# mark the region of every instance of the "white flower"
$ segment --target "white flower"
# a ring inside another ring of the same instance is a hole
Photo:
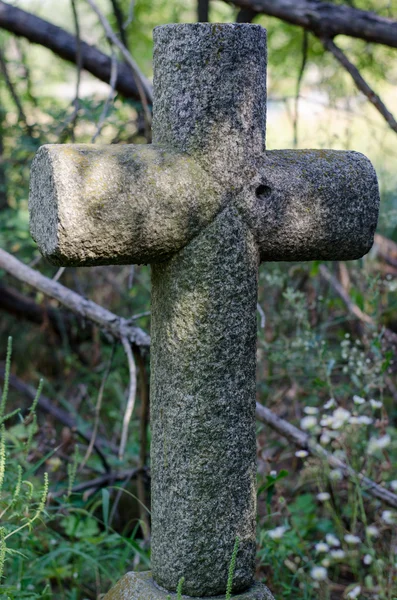
[[[369,425],[373,423],[373,419],[372,418],[367,416],[368,415],[361,415],[357,417],[357,423],[365,425]]]
[[[275,477],[277,476],[277,472],[276,470],[272,470],[271,472],[270,470],[270,476]]]
[[[330,499],[330,494],[327,492],[319,492],[321,493],[317,494],[317,499],[322,502],[327,501]]]
[[[326,445],[330,443],[331,439],[331,438],[328,432],[324,432],[320,437],[320,442],[322,445]]]
[[[389,510],[385,510],[384,512],[383,510],[381,517],[383,521],[387,524],[391,525],[395,523],[395,518],[393,513]]]
[[[371,537],[378,537],[379,535],[379,529],[374,525],[369,525],[366,530],[368,536]]]
[[[320,542],[315,545],[315,551],[318,553],[324,553],[329,551],[329,547],[327,543],[323,542]]]
[[[338,538],[333,534],[327,534],[326,536],[326,540],[330,547],[331,546],[336,547],[340,546],[340,542]]]
[[[301,420],[300,425],[303,430],[308,430],[314,428],[317,424],[317,418],[314,416],[306,416]]]
[[[323,427],[328,427],[332,426],[333,422],[333,417],[330,415],[323,415],[321,421],[320,420],[320,425]]]
[[[339,549],[335,550],[331,550],[330,554],[333,559],[336,560],[340,560],[344,559],[345,555],[345,553],[343,550]]]
[[[356,599],[359,595],[361,592],[361,586],[357,585],[348,593],[346,597],[352,599]]]
[[[372,563],[373,559],[371,555],[370,554],[366,554],[363,558],[363,561],[365,565],[370,565]]]
[[[390,482],[390,485],[393,491],[397,491],[397,480],[394,480]]]
[[[322,566],[326,567],[326,568],[330,566],[331,562],[329,559],[330,558],[324,558],[321,562]]]
[[[338,429],[342,427],[349,419],[351,415],[351,413],[345,409],[341,407],[340,407],[333,411],[332,418],[332,423],[331,425],[332,429]]]
[[[382,408],[383,404],[382,401],[371,399],[370,398],[370,402],[371,406],[374,410]]]
[[[271,539],[276,540],[280,540],[283,536],[286,530],[286,527],[280,526],[274,529],[267,531],[267,534]]]
[[[327,579],[327,570],[325,567],[319,566],[314,566],[311,571],[311,578],[317,581],[323,581]]]
[[[306,406],[304,409],[304,412],[308,415],[314,415],[318,414],[319,410],[317,407]]]
[[[339,469],[334,469],[330,471],[329,475],[329,479],[332,481],[341,481],[343,478],[343,472]]]
[[[385,435],[379,438],[371,437],[371,438],[368,444],[368,454],[373,454],[378,450],[384,449],[385,448],[390,444],[391,440],[390,436],[386,433]]]
[[[332,407],[336,406],[336,403],[334,398],[330,398],[324,405],[324,408],[327,409],[334,408]]]
[[[357,395],[355,395],[354,394],[353,399],[354,404],[359,405],[361,405],[365,403],[366,401],[365,399]]]
[[[305,458],[310,454],[305,450],[297,450],[299,451],[295,452],[295,456],[301,458]]]
[[[352,534],[346,534],[344,537],[344,541],[345,539],[346,543],[354,545],[361,543],[361,541],[360,537],[357,536]]]

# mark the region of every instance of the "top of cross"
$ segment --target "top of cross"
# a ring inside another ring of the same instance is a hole
[[[185,246],[231,202],[252,230],[262,260],[356,259],[370,250],[377,221],[379,197],[376,175],[370,162],[360,153],[328,150],[265,151],[266,99],[266,31],[258,25],[240,24],[163,25],[155,29],[154,74],[153,145],[137,146],[48,145],[40,149],[33,163],[30,195],[31,231],[43,254],[55,264],[72,265],[151,263],[163,261]]]

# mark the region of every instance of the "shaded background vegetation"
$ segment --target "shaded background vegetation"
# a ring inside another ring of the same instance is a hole
[[[149,351],[133,346],[137,370],[137,397],[124,458],[118,456],[131,374],[122,344],[94,324],[67,311],[61,304],[0,269],[0,365],[3,376],[9,335],[13,337],[13,355],[6,413],[20,409],[20,413],[7,418],[3,434],[6,462],[0,508],[4,529],[0,537],[0,564],[5,559],[0,598],[61,598],[79,600],[97,598],[128,569],[147,569],[150,564],[150,517],[143,505],[150,506],[150,475],[148,409]],[[397,336],[397,134],[355,86],[351,78],[314,34],[264,14],[253,19],[268,29],[269,59],[268,148],[321,147],[358,150],[370,156],[378,173],[382,202],[376,245],[366,258],[352,263],[316,263],[261,265],[258,319],[258,400],[285,420],[299,426],[337,458],[392,492],[397,490],[397,389],[395,345]],[[45,143],[85,142],[106,143],[146,143],[145,119],[139,99],[127,99],[90,74],[56,56],[53,52],[0,29],[0,247],[35,269],[150,332],[150,272],[147,266],[57,270],[43,260],[29,234],[27,204],[30,163],[38,147]],[[357,477],[349,477],[323,459],[302,452],[273,429],[258,421],[258,578],[263,579],[279,598],[295,599],[356,597],[390,599],[397,598],[397,557],[396,508],[375,499]],[[161,23],[197,21],[197,3],[192,0],[105,0],[98,2],[118,37],[127,46],[145,76],[152,77],[152,28]],[[393,114],[397,114],[397,49],[339,35],[336,41]],[[85,0],[24,0],[16,4],[122,60],[118,51],[110,44],[99,19]],[[397,19],[397,1],[355,0],[344,4]],[[239,8],[216,0],[210,4],[210,21],[236,21]],[[45,380],[38,409],[30,410],[41,377]],[[49,475],[49,497],[44,508],[42,504],[44,473]],[[333,414],[337,407],[349,412],[339,418]]]

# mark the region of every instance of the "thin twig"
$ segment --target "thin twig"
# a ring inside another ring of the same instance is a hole
[[[54,401],[40,393],[38,401],[38,408],[49,414],[55,419],[67,427],[87,443],[89,443],[92,433],[84,427],[80,428],[68,412],[55,405]],[[10,375],[10,386],[25,396],[32,401],[36,396],[36,389],[25,383],[14,375]],[[103,465],[106,472],[110,470],[107,460],[100,448],[99,445],[103,447],[107,446],[112,452],[116,452],[116,447],[105,439],[101,438],[95,443],[94,448],[98,455]],[[0,364],[0,380],[4,379],[4,368]]]
[[[137,479],[137,492],[139,500],[140,519],[144,538],[146,542],[150,539],[150,527],[148,515],[146,508],[146,493],[144,471],[144,467],[146,466],[148,438],[147,434],[148,430],[150,405],[149,394],[149,385],[144,357],[137,350],[137,361],[139,369],[140,379],[140,394],[141,404],[140,427],[140,442],[139,465],[141,469]]]
[[[77,72],[76,85],[75,98],[73,102],[74,110],[71,129],[71,133],[72,141],[74,141],[74,132],[77,121],[78,114],[80,107],[80,99],[79,97],[80,93],[81,73],[83,65],[82,56],[82,47],[81,40],[80,27],[78,15],[77,11],[76,0],[71,0],[71,4],[74,22],[76,37],[77,46],[76,49],[76,58]]]
[[[121,340],[127,357],[129,370],[129,377],[130,377],[128,398],[123,420],[122,432],[119,450],[119,459],[122,460],[124,456],[128,435],[128,429],[135,403],[136,393],[136,366],[133,354],[129,340],[125,337],[122,337]]]
[[[125,47],[128,49],[128,42],[125,30],[124,19],[122,11],[118,2],[118,0],[110,0],[113,8],[113,12],[116,19],[117,25],[119,32],[121,40]]]
[[[6,60],[3,53],[0,47],[0,68],[3,74],[6,85],[16,107],[18,112],[19,120],[23,123],[27,130],[30,136],[32,132],[32,127],[28,124],[27,119],[20,100],[18,95],[13,84],[9,75]]]
[[[95,414],[94,425],[89,444],[87,448],[86,453],[79,467],[79,471],[83,471],[82,470],[88,461],[91,454],[95,446],[96,439],[99,427],[100,413],[102,405],[103,396],[105,387],[109,376],[112,364],[114,353],[114,344],[113,344],[110,357],[102,379],[99,391],[95,408]]]
[[[303,30],[302,53],[302,60],[298,76],[296,89],[295,100],[294,123],[293,121],[294,139],[293,144],[296,149],[298,145],[298,131],[299,109],[300,91],[305,69],[306,68],[308,53],[308,32],[305,30]]]
[[[123,26],[125,30],[132,22],[133,22],[134,18],[135,0],[130,0],[128,12],[128,16]]]
[[[379,96],[375,93],[362,76],[356,66],[352,64],[348,58],[339,47],[335,44],[333,40],[329,38],[319,37],[325,49],[331,52],[341,65],[348,71],[357,87],[368,99],[383,117],[391,129],[397,133],[397,122],[392,114],[387,108]]]
[[[118,65],[115,53],[112,46],[111,75],[109,84],[111,89],[108,96],[106,100],[101,114],[98,122],[97,129],[91,141],[94,143],[100,134],[107,116],[111,102],[115,96],[115,88],[117,80],[118,72]]]
[[[105,487],[114,482],[134,479],[140,473],[141,469],[139,468],[135,468],[133,469],[116,472],[110,472],[91,480],[80,483],[74,486],[71,491],[73,493],[79,493],[91,489],[96,490]],[[64,496],[66,489],[64,489],[59,491],[50,493],[50,498],[55,498]]]
[[[135,80],[139,93],[145,116],[146,132],[148,140],[150,136],[151,118],[151,113],[148,104],[153,102],[151,89],[142,73],[140,71],[138,66],[123,43],[119,40],[113,31],[108,21],[97,5],[94,0],[86,0],[97,15],[100,20],[103,27],[110,42],[114,44],[119,49],[134,75]]]
[[[110,311],[87,299],[59,283],[55,282],[36,271],[32,269],[4,250],[0,248],[0,267],[14,277],[26,284],[30,285],[39,290],[46,295],[57,300],[76,314],[94,323],[118,340],[126,338],[131,344],[145,348],[148,348],[150,344],[150,337],[141,329],[135,326],[128,320],[118,316]]]
[[[358,320],[368,325],[376,326],[374,320],[367,314],[362,311],[351,299],[349,295],[344,288],[340,283],[335,276],[333,276],[325,264],[320,264],[319,270],[321,277],[328,282],[340,297],[342,299],[350,313],[354,315]]]
[[[66,267],[60,267],[57,271],[53,278],[52,277],[52,281],[56,282],[59,281],[60,277],[62,276],[66,269]]]
[[[379,485],[367,477],[359,473],[327,451],[318,444],[312,441],[308,434],[276,415],[269,409],[256,402],[256,416],[258,420],[264,422],[294,445],[305,450],[314,456],[326,460],[331,467],[340,469],[345,476],[361,484],[365,492],[382,501],[393,508],[397,508],[397,495]]]

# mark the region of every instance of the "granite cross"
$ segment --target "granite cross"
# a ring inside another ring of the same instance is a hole
[[[240,599],[261,599],[269,597],[265,587],[254,583],[256,498],[255,388],[257,278],[260,261],[350,260],[359,258],[370,250],[377,221],[379,196],[376,175],[370,162],[360,153],[329,150],[265,151],[266,100],[266,32],[261,26],[246,24],[182,24],[157,27],[154,33],[153,145],[50,145],[40,148],[32,167],[30,203],[32,234],[44,256],[55,264],[80,266],[140,263],[152,263],[152,326],[151,375],[152,569],[154,581],[147,575],[128,574],[106,597],[110,599],[163,599],[175,589],[181,576],[185,576],[184,593],[198,598],[225,594],[229,562],[237,535],[240,541],[233,589]]]

